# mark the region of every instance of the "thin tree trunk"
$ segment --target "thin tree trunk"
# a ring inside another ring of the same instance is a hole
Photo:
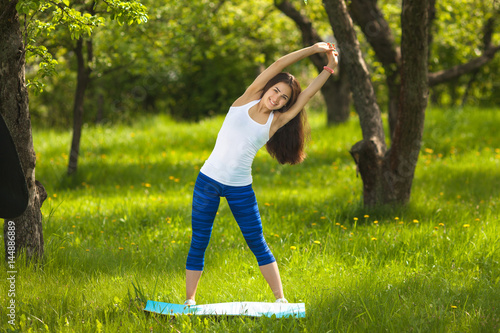
[[[77,171],[80,146],[83,123],[85,93],[89,83],[90,82],[91,68],[87,66],[84,58],[83,47],[83,40],[81,37],[77,42],[75,52],[77,59],[77,64],[78,68],[77,75],[77,85],[75,93],[73,112],[73,135],[67,172],[69,176]],[[92,49],[92,43],[90,39],[87,43],[87,61],[91,61],[93,56]]]
[[[361,29],[383,67],[386,74],[386,82],[388,89],[388,106],[389,132],[392,140],[396,124],[400,89],[400,77],[401,55],[400,48],[396,46],[394,38],[388,23],[385,19],[383,13],[377,5],[377,1],[352,0],[348,8],[351,16],[354,21]]]
[[[343,59],[341,56],[338,68],[338,75],[335,75],[332,79],[328,80],[326,84],[322,86],[321,91],[323,97],[327,108],[327,124],[333,124],[346,122],[349,119],[351,102],[349,82],[346,78]],[[275,6],[286,15],[293,20],[301,32],[303,46],[306,47],[322,41],[320,37],[309,19],[301,14],[288,0],[275,0]],[[316,54],[310,57],[318,72],[323,71],[323,67],[327,62],[327,58],[322,54]]]
[[[0,54],[0,112],[3,117],[15,144],[26,181],[29,199],[27,208],[21,216],[13,219],[15,230],[15,257],[25,252],[28,260],[36,260],[42,258],[44,251],[44,246],[42,226],[42,215],[40,209],[47,196],[44,188],[35,178],[36,155],[34,150],[32,137],[27,88],[25,82],[25,49],[23,43],[18,14],[16,10],[17,0],[0,0],[0,44],[2,48]],[[4,222],[4,237],[6,258],[13,253],[9,251],[8,241],[9,223]]]

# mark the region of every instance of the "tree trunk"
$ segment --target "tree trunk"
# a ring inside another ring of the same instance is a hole
[[[333,124],[346,122],[349,119],[351,98],[350,97],[350,89],[348,81],[345,76],[345,72],[342,57],[340,57],[340,61],[338,67],[338,75],[335,75],[333,79],[328,80],[326,84],[322,86],[321,91],[323,97],[327,108],[327,124]],[[320,37],[309,19],[301,14],[288,0],[275,0],[275,6],[295,22],[295,23],[300,30],[302,35],[303,46],[306,47],[322,41]],[[327,57],[323,54],[316,54],[310,57],[318,72],[323,71],[323,67],[327,62]]]
[[[327,106],[327,124],[332,125],[346,122],[349,118],[350,114],[351,96],[349,81],[347,77],[347,72],[344,65],[345,60],[341,57],[339,59],[338,74],[338,78],[328,80],[323,86],[321,90]]]
[[[77,42],[75,52],[77,59],[77,64],[78,68],[77,73],[77,85],[75,93],[73,112],[73,135],[70,153],[67,173],[70,175],[76,172],[77,170],[80,145],[83,123],[85,93],[90,81],[91,69],[85,62],[83,51],[83,40],[81,37]],[[87,60],[88,62],[92,61],[93,54],[92,47],[92,42],[90,39],[87,43]]]
[[[410,198],[412,183],[420,149],[424,125],[425,113],[428,97],[428,25],[421,22],[428,22],[429,7],[429,0],[403,0],[401,17],[402,27],[402,33],[401,50],[402,54],[401,81],[401,99],[398,114],[397,124],[395,130],[393,143],[387,157],[384,162],[384,177],[392,191],[391,195],[387,198],[389,202],[407,203]]]
[[[13,219],[15,230],[15,257],[25,252],[28,260],[39,259],[43,256],[44,246],[42,227],[42,215],[40,209],[47,196],[44,188],[35,178],[36,156],[33,145],[28,99],[28,94],[25,82],[25,49],[23,44],[18,15],[16,9],[17,0],[0,0],[0,44],[2,48],[0,54],[0,111],[15,144],[26,181],[29,199],[27,208],[21,216]],[[12,254],[8,249],[9,233],[8,223],[4,222],[4,237],[6,258]]]
[[[427,22],[428,8],[428,0],[404,0],[402,16],[401,81],[400,101],[391,149],[387,152],[380,111],[376,101],[368,70],[361,53],[353,24],[343,0],[324,0],[325,7],[331,23],[340,45],[340,50],[348,61],[346,67],[353,92],[354,104],[359,115],[363,136],[363,140],[355,144],[350,151],[356,163],[363,182],[363,196],[365,206],[390,203],[404,204],[408,202],[422,137],[425,109],[427,104],[428,88],[427,74],[428,26],[421,22]]]

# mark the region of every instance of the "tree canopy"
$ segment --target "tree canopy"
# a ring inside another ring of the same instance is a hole
[[[69,125],[72,95],[75,87],[76,67],[68,41],[71,37],[86,36],[100,23],[105,29],[96,29],[93,38],[94,58],[89,62],[92,69],[92,80],[85,103],[87,121],[104,118],[110,121],[128,117],[135,112],[166,112],[181,119],[200,119],[206,116],[224,112],[227,105],[244,90],[261,66],[268,64],[282,54],[300,47],[300,33],[291,20],[274,7],[272,1],[264,0],[240,1],[224,1],[206,0],[193,2],[188,0],[160,2],[146,0],[141,3],[148,8],[148,24],[128,26],[119,26],[130,22],[130,18],[114,15],[103,17],[88,15],[64,15],[64,1],[40,12],[54,11],[51,28],[40,18],[30,18],[27,14],[28,29],[45,31],[33,34],[31,45],[43,45],[32,49],[30,55],[39,56],[42,76],[58,73],[41,81],[45,84],[44,91],[31,100],[33,117],[50,124]],[[452,0],[445,3],[436,2],[436,18],[433,23],[431,33],[433,40],[430,46],[429,71],[434,72],[462,63],[481,54],[483,47],[482,33],[486,21],[498,14],[499,5],[489,6],[483,1]],[[472,75],[464,75],[455,81],[431,87],[431,102],[443,105],[456,105],[461,103],[467,90],[469,104],[498,104],[498,72],[500,61],[497,57]],[[386,98],[385,70],[362,34],[358,33],[377,94],[377,98],[383,106]],[[319,1],[304,1],[294,0],[293,4],[310,19],[322,38],[327,39],[333,34],[325,12]],[[379,1],[379,6],[393,33],[396,44],[400,43],[400,2]],[[69,21],[86,22],[78,28],[61,33],[59,27],[64,22],[56,20],[60,16]],[[26,1],[19,5],[20,12],[33,11],[34,2]],[[498,44],[500,38],[496,28],[492,44]],[[41,88],[40,80],[32,80],[31,84],[37,89]]]

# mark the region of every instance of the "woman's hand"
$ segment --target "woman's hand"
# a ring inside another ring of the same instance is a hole
[[[328,63],[327,66],[333,69],[335,69],[338,64],[338,53],[335,49],[335,51],[328,51],[326,54],[328,59]]]
[[[336,51],[335,46],[333,43],[320,42],[315,44],[314,43],[315,53],[325,53],[331,51]]]
[[[333,69],[338,65],[338,53],[333,43],[320,42],[313,45],[316,52],[317,53],[326,53],[328,60],[328,64],[327,66]]]

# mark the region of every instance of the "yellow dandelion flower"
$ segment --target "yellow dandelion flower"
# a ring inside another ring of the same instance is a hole
[[[356,217],[353,218],[354,221],[358,221],[358,218]]]
[[[74,234],[74,232],[69,232],[70,235]]]
[[[440,228],[436,226],[435,225],[434,229],[437,230]]]
[[[174,240],[171,241],[172,244],[177,242]]]
[[[294,246],[290,246],[291,251],[292,250],[296,250],[296,247]]]
[[[364,215],[364,218],[369,218],[369,215]]]
[[[101,231],[101,233],[104,233],[104,231]]]
[[[403,225],[404,223],[405,222],[401,221],[397,224]]]
[[[419,223],[419,221],[415,219],[414,218],[413,223]]]
[[[340,226],[341,224],[337,222],[336,224],[335,222],[335,225]]]
[[[464,224],[463,226],[464,228],[468,228],[471,226],[468,224]]]
[[[151,188],[151,184],[147,183],[145,183],[144,186],[149,188],[150,186]]]
[[[318,240],[314,241],[315,244],[321,244],[320,241],[316,241]]]
[[[76,226],[74,225],[72,225],[72,228],[76,228]]]
[[[136,243],[132,242],[131,245],[136,245]]]
[[[444,226],[444,223],[439,223],[439,226]]]
[[[55,194],[54,192],[53,197],[56,198],[57,196],[56,192]]]
[[[459,199],[461,198],[461,195],[457,195],[456,198]]]
[[[86,249],[86,252],[90,252],[90,250],[88,249]]]
[[[170,181],[171,180],[174,180],[176,178],[173,176],[169,176]]]
[[[380,223],[377,221],[372,222],[375,224],[376,224]]]
[[[64,249],[66,247],[60,247],[60,249]]]
[[[279,237],[279,235],[278,234],[274,234],[275,237]]]
[[[444,195],[444,192],[441,192],[439,193],[441,197],[442,196]]]
[[[120,250],[121,250],[125,249],[122,247],[117,248]]]
[[[318,225],[315,223],[310,224],[313,226]]]
[[[377,238],[373,237],[370,239],[373,241],[377,240]]]
[[[135,137],[135,133],[132,132],[130,135],[130,137],[134,138]]]
[[[325,216],[321,216],[320,219],[326,219],[326,217]]]
[[[435,152],[432,150],[434,149],[426,148],[423,150],[427,153],[433,154],[431,153]]]
[[[452,310],[453,309],[457,309],[457,306],[453,305],[451,305]]]
[[[475,221],[480,221],[480,219],[478,218],[476,218]]]
[[[396,217],[393,219],[398,220],[399,220],[399,217]]]

